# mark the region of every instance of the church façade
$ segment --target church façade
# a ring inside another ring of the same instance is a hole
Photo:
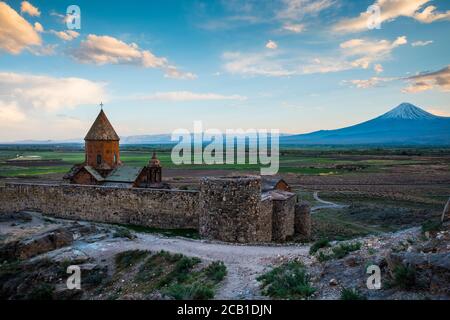
[[[132,187],[149,188],[168,188],[168,184],[162,183],[162,170],[161,163],[154,152],[146,167],[135,167],[124,165],[120,159],[120,150],[119,143],[120,139],[102,109],[85,137],[85,159],[84,163],[75,165],[71,169],[63,178],[73,184],[88,185],[97,185],[130,188]]]

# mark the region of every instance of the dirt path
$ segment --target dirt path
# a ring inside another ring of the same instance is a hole
[[[318,202],[319,202],[323,205],[317,205],[312,207],[311,210],[312,211],[318,210],[321,209],[330,209],[328,208],[335,209],[339,209],[348,207],[348,205],[337,204],[332,202],[323,200],[319,198],[318,191],[315,191],[313,195],[314,199]]]
[[[223,261],[227,268],[227,276],[222,283],[216,295],[216,299],[265,299],[260,293],[259,284],[256,278],[261,274],[275,265],[291,259],[298,259],[308,265],[312,262],[309,256],[309,246],[293,244],[287,245],[243,245],[203,240],[196,240],[180,237],[168,237],[157,234],[131,232],[137,237],[133,239],[111,237],[112,230],[118,228],[108,224],[96,223],[78,220],[78,224],[87,225],[97,225],[98,232],[86,237],[80,237],[70,245],[43,254],[57,261],[72,260],[79,258],[91,258],[100,264],[114,265],[114,256],[119,252],[136,249],[154,251],[164,250],[174,253],[180,253],[185,255],[202,259],[206,264],[218,260]],[[71,225],[74,221],[62,219],[45,217],[38,213],[32,212],[26,212],[33,218],[29,221],[14,225],[11,221],[0,222],[0,236],[17,239],[27,237],[33,234],[40,234],[49,230]]]
[[[271,245],[237,245],[201,240],[193,240],[179,237],[170,238],[155,234],[135,233],[136,239],[132,240],[116,239],[107,239],[91,243],[81,242],[74,244],[70,250],[76,250],[99,261],[112,260],[114,255],[122,251],[137,249],[155,251],[163,250],[175,253],[198,257],[207,262],[218,260],[224,261],[228,274],[218,291],[215,299],[265,299],[260,295],[259,284],[256,278],[270,267],[290,259],[298,258],[307,265],[311,263],[309,256],[309,246],[301,245],[285,245],[281,246]]]

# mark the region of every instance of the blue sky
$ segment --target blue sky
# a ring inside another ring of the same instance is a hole
[[[439,115],[450,116],[450,40],[450,2],[422,0],[382,0],[360,1],[327,0],[215,1],[32,1],[0,1],[0,142],[27,139],[67,139],[83,137],[99,110],[98,104],[103,101],[109,118],[120,135],[168,133],[178,128],[192,128],[194,120],[201,120],[206,128],[256,128],[277,129],[288,134],[343,127],[380,115],[402,102],[410,102]],[[81,29],[69,31],[64,21],[67,6],[77,4],[81,10]],[[365,13],[368,7],[374,4],[380,8],[381,29],[367,29],[367,19],[375,17]]]

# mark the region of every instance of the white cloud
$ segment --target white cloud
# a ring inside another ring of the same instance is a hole
[[[392,41],[384,40],[352,39],[342,43],[338,52],[333,52],[327,55],[312,57],[306,57],[300,52],[281,52],[273,50],[260,53],[224,52],[223,57],[225,62],[223,67],[228,72],[232,74],[239,74],[247,76],[263,76],[282,77],[306,74],[336,72],[359,68],[367,69],[373,64],[390,58],[393,50],[398,47],[407,43],[406,37],[402,36]],[[380,72],[381,65],[373,67]]]
[[[347,41],[340,44],[340,46],[345,56],[350,56],[357,57],[352,63],[357,67],[368,68],[371,63],[389,58],[392,50],[398,47],[407,43],[407,40],[405,36],[402,36],[391,42],[387,40],[381,40],[377,41],[362,39],[352,39]]]
[[[72,15],[62,14],[59,13],[55,11],[51,11],[50,14],[50,16],[54,16],[57,17],[59,22],[65,25],[69,21],[73,18]]]
[[[4,2],[0,2],[0,49],[12,54],[19,54],[22,50],[30,48],[32,46],[40,46],[42,42],[41,37],[31,24],[27,21],[8,5]]]
[[[35,22],[34,25],[35,32],[36,31],[40,33],[42,33],[44,30],[43,26],[38,22]]]
[[[40,13],[39,9],[27,1],[22,1],[21,4],[21,13],[26,13],[34,17],[39,17],[41,13]]]
[[[276,55],[271,52],[261,53],[252,53],[230,52],[225,52],[222,57],[225,61],[224,69],[231,74],[240,74],[250,76],[289,76],[297,73],[293,70],[288,70],[289,66],[284,65],[282,61],[278,60]]]
[[[198,93],[187,91],[172,91],[170,92],[158,92],[151,95],[138,97],[139,99],[148,100],[159,100],[179,102],[180,101],[194,101],[227,100],[246,100],[247,98],[243,96],[237,95],[224,95],[213,93]]]
[[[283,0],[284,5],[282,9],[277,13],[277,17],[282,20],[292,20],[297,21],[301,19],[306,15],[315,15],[328,8],[335,4],[335,0]]]
[[[436,7],[431,5],[427,7],[421,12],[417,12],[414,16],[415,19],[423,23],[431,23],[435,21],[442,20],[450,20],[450,10],[440,13],[442,12],[436,12]]]
[[[274,41],[270,40],[266,43],[265,47],[269,49],[277,49],[278,47],[277,43]]]
[[[386,23],[394,20],[399,17],[410,17],[424,23],[430,23],[439,20],[450,19],[450,11],[443,13],[435,13],[435,6],[427,6],[421,13],[420,11],[424,5],[430,2],[432,0],[378,0],[373,3],[380,8],[380,12],[379,23]],[[357,17],[342,20],[334,26],[334,30],[340,32],[355,32],[368,30],[368,22],[371,17],[371,13],[364,11]]]
[[[167,78],[178,79],[185,80],[183,79],[189,80],[193,80],[197,78],[197,77],[194,73],[188,72],[183,72],[174,66],[170,65],[168,65],[164,67],[165,72],[164,76]]]
[[[14,123],[18,122],[22,122],[26,117],[24,113],[20,110],[14,102],[8,103],[6,103],[0,100],[0,122],[1,124],[13,122]]]
[[[300,33],[304,31],[305,30],[305,26],[304,24],[294,23],[287,23],[283,25],[282,29],[288,31],[295,33]]]
[[[51,30],[50,32],[55,35],[59,38],[65,41],[69,41],[73,40],[79,36],[79,33],[73,30],[59,31]]]
[[[59,46],[56,44],[50,44],[48,45],[36,47],[30,47],[28,50],[33,54],[39,56],[47,56],[54,55],[55,53],[55,49]]]
[[[374,71],[378,74],[382,73],[384,70],[382,65],[380,64],[376,64],[374,67]]]
[[[409,77],[404,79],[411,83],[409,86],[403,89],[403,92],[408,93],[414,93],[436,89],[445,92],[450,92],[450,65],[440,70],[433,72],[428,72]]]
[[[96,104],[100,101],[105,100],[104,84],[90,81],[85,79],[72,77],[66,78],[58,78],[47,76],[24,74],[8,72],[0,72],[0,103],[4,106],[15,106],[16,109],[25,114],[29,112],[38,111],[40,112],[45,111],[49,112],[65,108],[72,108],[86,104]]]
[[[433,108],[431,109],[427,109],[425,110],[435,115],[445,117],[450,117],[450,111],[448,110],[446,110]]]
[[[72,53],[74,58],[83,63],[92,63],[100,65],[109,64],[128,64],[141,66],[145,68],[159,68],[165,70],[165,77],[180,79],[193,79],[197,77],[192,73],[186,73],[181,71],[169,63],[166,57],[157,57],[150,51],[140,49],[136,43],[132,43],[128,44],[113,37],[109,36],[98,36],[90,33],[86,39],[82,41],[79,48]]]
[[[426,46],[433,43],[433,40],[430,40],[426,41],[416,41],[411,44],[413,47],[422,46]]]
[[[379,86],[383,83],[385,82],[389,82],[398,79],[396,78],[389,78],[377,77],[373,77],[371,78],[362,80],[358,79],[354,80],[347,80],[343,81],[344,85],[348,83],[360,89],[366,89]]]

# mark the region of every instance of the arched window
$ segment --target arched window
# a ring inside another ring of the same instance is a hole
[[[114,162],[116,165],[117,161],[117,156],[115,152],[114,154]]]
[[[102,162],[102,157],[99,153],[97,156],[97,165],[100,165]]]

